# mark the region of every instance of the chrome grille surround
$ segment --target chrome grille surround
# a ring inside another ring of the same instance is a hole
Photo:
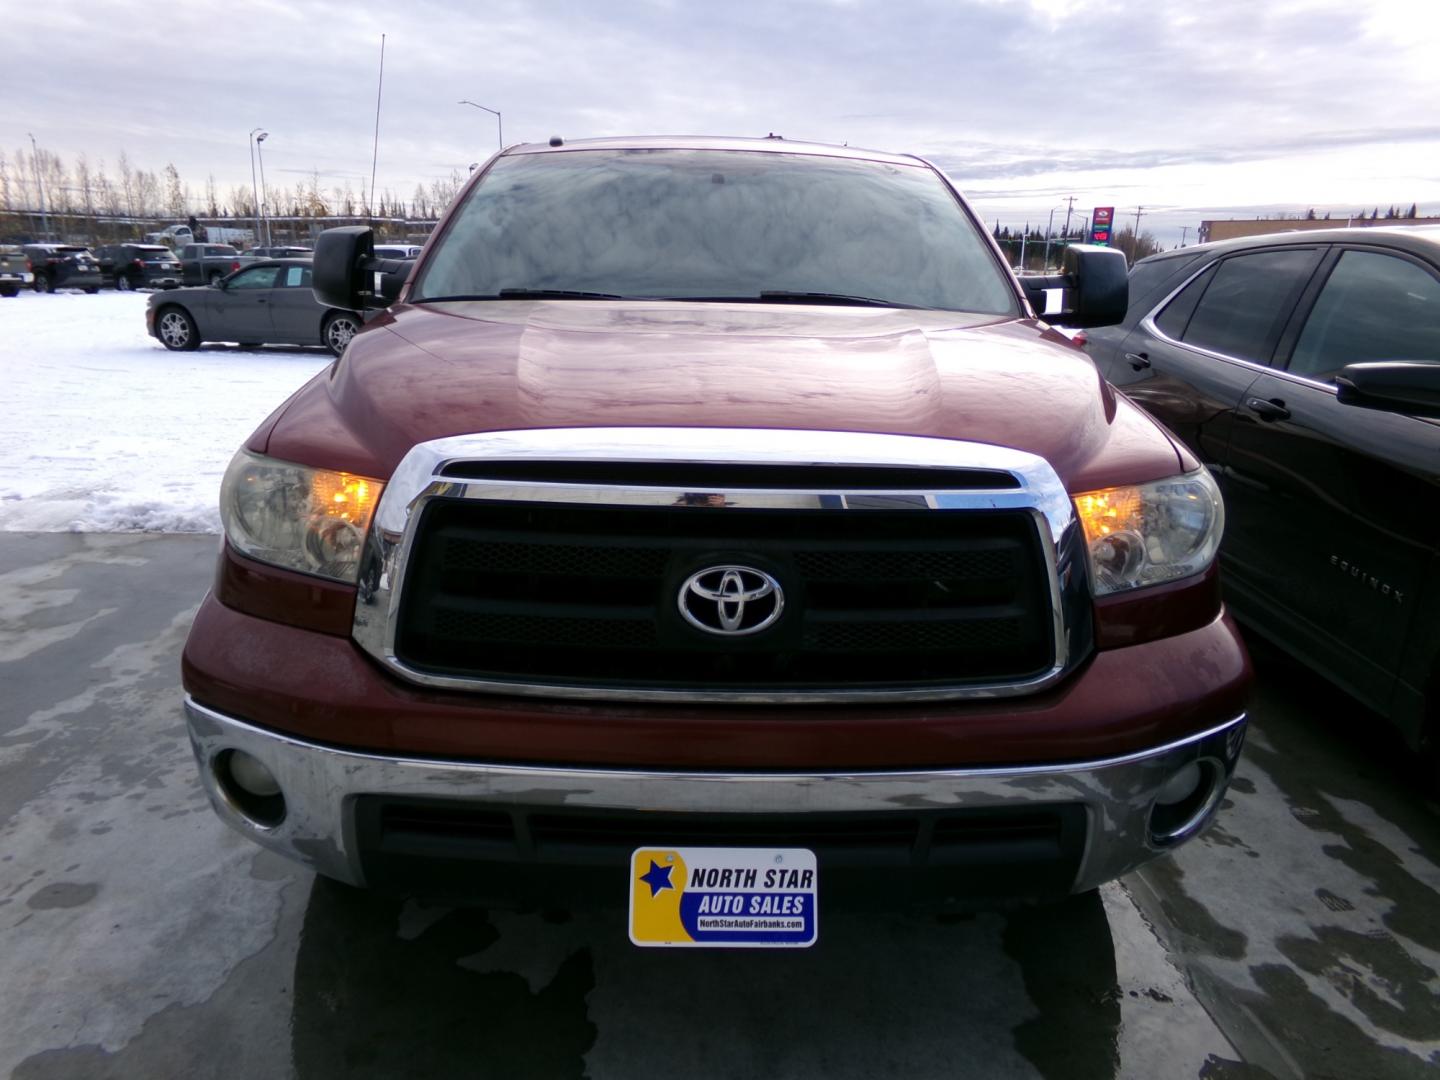
[[[537,429],[455,436],[417,444],[406,455],[385,487],[362,553],[353,635],[357,644],[397,676],[416,685],[509,695],[587,700],[755,704],[894,703],[1010,697],[1035,693],[1055,683],[1088,652],[1090,595],[1083,544],[1068,493],[1048,462],[1034,454],[989,444],[903,435],[799,430],[658,427]],[[837,688],[799,691],[625,688],[460,677],[416,670],[396,656],[396,634],[406,568],[423,508],[433,499],[455,499],[620,506],[675,506],[679,498],[722,495],[727,507],[800,509],[832,514],[862,514],[873,509],[914,508],[942,512],[988,509],[1025,510],[1033,518],[1045,560],[1053,622],[1054,660],[1048,671],[1024,681],[901,690]],[[696,486],[608,486],[596,484],[483,479],[486,461],[669,464],[884,467],[937,470],[932,489],[864,490]],[[992,489],[945,487],[946,470],[982,470],[1008,474],[1016,486]]]

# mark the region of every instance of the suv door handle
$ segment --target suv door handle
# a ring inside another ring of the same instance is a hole
[[[1246,407],[1255,413],[1264,421],[1270,422],[1290,418],[1291,414],[1282,399],[1263,399],[1256,397],[1247,398],[1245,403]]]
[[[1140,371],[1151,366],[1148,355],[1144,353],[1126,353],[1124,359],[1129,363],[1133,370]]]

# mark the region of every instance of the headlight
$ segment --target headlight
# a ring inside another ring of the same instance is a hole
[[[1195,472],[1148,484],[1104,489],[1075,496],[1074,503],[1085,534],[1096,595],[1102,595],[1170,581],[1198,573],[1212,563],[1220,542],[1224,520],[1223,504],[1217,487],[1206,468]]]
[[[311,468],[239,451],[228,468],[221,488],[221,514],[227,540],[235,549],[251,557],[280,567],[355,584],[364,539],[384,483],[346,473]]]

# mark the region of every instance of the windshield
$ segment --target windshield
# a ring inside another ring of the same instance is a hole
[[[411,299],[458,297],[495,298],[507,290],[567,292],[633,298],[764,299],[812,294],[876,300],[895,305],[1009,315],[1017,312],[1015,296],[982,237],[940,178],[927,167],[804,155],[760,152],[646,149],[535,154],[501,158],[469,196],[431,257]]]

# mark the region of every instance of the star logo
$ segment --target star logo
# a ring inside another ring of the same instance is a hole
[[[652,858],[648,872],[640,876],[640,880],[650,886],[652,899],[661,891],[675,888],[670,879],[672,866],[661,867]]]

